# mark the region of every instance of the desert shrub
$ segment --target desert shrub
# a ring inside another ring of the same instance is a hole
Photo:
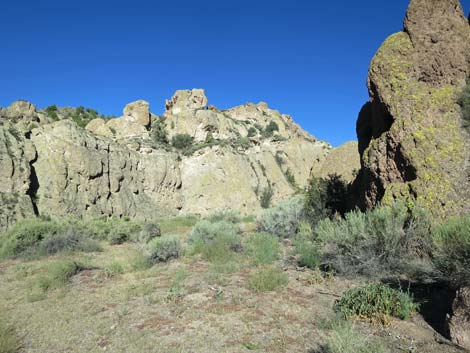
[[[462,113],[463,127],[467,129],[470,133],[470,79],[467,79],[467,83],[462,92],[459,98],[458,102],[461,107]]]
[[[141,227],[140,231],[135,232],[133,236],[131,236],[132,240],[133,240],[138,243],[142,244],[146,244],[148,243],[152,240],[156,238],[161,236],[161,231],[160,226],[154,223],[146,223]]]
[[[181,255],[182,251],[180,240],[177,236],[170,235],[166,235],[152,240],[148,243],[146,248],[149,255],[149,258],[152,263],[162,262],[166,262],[172,259],[176,259]]]
[[[288,168],[285,172],[285,176],[289,184],[294,188],[298,188],[297,181],[296,183],[295,177],[291,170]]]
[[[46,275],[39,278],[38,284],[40,288],[44,291],[48,290],[62,287],[68,284],[71,278],[78,273],[83,269],[82,265],[72,260],[61,260],[49,265]]]
[[[0,353],[16,353],[19,347],[19,343],[12,327],[5,322],[1,317],[0,319]]]
[[[273,189],[272,188],[270,184],[268,186],[264,188],[261,194],[260,199],[260,204],[262,208],[266,209],[270,207],[272,198],[274,195]]]
[[[332,327],[332,333],[328,338],[326,343],[318,353],[385,353],[387,349],[376,340],[372,340],[361,335],[350,322],[344,321],[340,321]]]
[[[158,145],[167,145],[169,142],[167,133],[166,129],[165,120],[162,118],[157,118],[152,128],[151,135],[152,140]]]
[[[187,134],[178,134],[174,136],[173,135],[171,142],[172,146],[177,149],[182,150],[188,149],[192,146],[194,138],[191,136]]]
[[[59,252],[69,251],[84,251],[89,252],[102,250],[97,242],[92,240],[80,225],[72,222],[64,221],[60,223],[49,219],[36,218],[19,221],[0,238],[0,257],[32,257],[53,255]]]
[[[327,177],[329,178],[320,178],[314,177],[310,179],[308,184],[305,202],[305,210],[306,218],[313,227],[321,220],[328,217],[332,217],[336,214],[344,215],[348,209],[347,201],[348,197],[348,188],[347,183],[339,176],[334,174]]]
[[[111,245],[120,244],[133,239],[142,229],[142,224],[134,221],[111,218],[100,218],[84,222],[84,227],[91,237],[98,240],[108,241]]]
[[[257,229],[261,232],[266,232],[284,238],[292,237],[297,231],[304,215],[304,200],[303,196],[298,195],[285,202],[279,204],[275,207],[264,211],[257,219]]]
[[[279,131],[279,127],[277,123],[273,121],[270,121],[268,125],[265,128],[262,133],[264,137],[269,137],[273,136],[274,132],[275,131]]]
[[[252,290],[258,292],[266,292],[273,291],[286,286],[288,283],[288,276],[281,269],[274,267],[268,267],[264,268],[260,268],[250,275],[248,279],[248,287]]]
[[[279,259],[280,255],[280,247],[278,238],[270,234],[266,233],[256,233],[252,234],[246,242],[246,249],[247,253],[251,258],[255,265],[265,265],[270,264]]]
[[[466,216],[465,218],[453,219],[442,225],[434,229],[432,234],[433,242],[435,247],[433,260],[438,270],[441,271],[445,278],[450,279],[453,284],[457,286],[466,286],[470,285],[470,216]]]
[[[424,272],[429,254],[429,240],[423,230],[426,226],[425,218],[410,215],[406,206],[399,201],[391,205],[380,207],[365,213],[354,211],[346,214],[344,219],[325,219],[319,222],[314,231],[321,250],[322,260],[338,272],[345,274],[359,274],[373,276],[405,271],[422,263]]]
[[[256,128],[252,127],[251,126],[248,130],[248,137],[252,137],[256,136],[258,132]]]
[[[417,305],[413,302],[413,298],[407,293],[392,288],[383,284],[370,284],[363,287],[351,289],[345,292],[340,300],[336,303],[335,308],[340,314],[346,318],[355,316],[371,318],[380,318],[393,317],[405,320],[409,319],[417,311]]]
[[[57,113],[58,109],[56,105],[50,105],[52,106],[48,106],[45,110],[46,115],[54,121],[60,120]]]
[[[311,269],[317,269],[320,264],[320,257],[318,249],[318,245],[310,239],[304,237],[298,236],[294,241],[293,246],[294,244],[294,250],[297,257],[297,262],[299,266],[303,267],[307,267]]]
[[[212,223],[213,223],[221,221],[225,221],[234,224],[236,224],[241,222],[241,217],[239,212],[231,210],[226,210],[228,211],[218,211],[208,217],[208,221]]]
[[[240,235],[238,233],[238,227],[232,223],[225,221],[220,221],[212,223],[206,220],[202,220],[196,224],[190,234],[188,239],[191,249],[192,254],[201,254],[206,260],[214,262],[227,260],[233,252],[238,252],[242,250],[241,239]]]
[[[56,234],[62,231],[62,227],[56,222],[44,220],[38,218],[34,219],[30,219],[19,221],[0,238],[1,244],[1,248],[0,253],[2,257],[16,257],[24,254],[28,252],[32,252],[47,235]]]
[[[106,266],[105,265],[104,272],[107,278],[112,278],[124,273],[124,269],[121,263],[120,263],[116,261],[112,261],[111,263]]]
[[[59,233],[54,233],[46,234],[38,246],[38,254],[45,256],[49,256],[61,252],[71,252],[75,251],[90,252],[95,252],[103,250],[98,242],[90,238],[85,234],[83,229],[70,225]]]

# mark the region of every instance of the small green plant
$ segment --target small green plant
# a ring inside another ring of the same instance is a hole
[[[50,105],[52,106],[48,106],[45,110],[46,115],[54,121],[55,121],[59,120],[59,117],[57,113],[58,109],[56,105]]]
[[[457,287],[470,285],[470,216],[458,219],[453,219],[433,230],[434,256],[433,260],[438,270],[440,270],[446,279],[450,279]]]
[[[288,276],[278,268],[274,267],[267,267],[263,268],[260,268],[250,275],[248,281],[248,287],[252,290],[256,292],[266,292],[273,291],[286,286],[288,283]]]
[[[267,233],[255,233],[250,236],[246,243],[247,254],[251,257],[252,261],[255,265],[266,265],[271,264],[275,261],[279,259],[280,255],[280,248],[279,241],[277,237]]]
[[[113,261],[104,268],[104,271],[107,278],[111,278],[115,277],[124,273],[124,269],[121,263],[117,262],[118,261]]]
[[[167,235],[165,236],[159,237],[152,240],[148,243],[146,248],[150,259],[152,263],[162,262],[166,262],[172,259],[176,259],[181,255],[182,251],[180,242],[179,237],[171,235]]]
[[[19,343],[12,327],[7,324],[1,317],[0,319],[0,353],[16,353],[19,347]]]
[[[279,127],[277,123],[273,121],[270,121],[263,131],[263,136],[266,138],[272,137],[275,131],[279,131]]]
[[[166,129],[165,120],[162,118],[157,118],[152,128],[151,135],[152,140],[158,145],[167,145],[169,142],[167,133]]]
[[[225,221],[220,221],[212,223],[206,220],[202,220],[196,224],[190,234],[188,239],[192,255],[201,254],[204,259],[212,262],[227,261],[232,254],[242,250],[241,239],[238,233],[238,227],[232,223]]]
[[[46,275],[39,278],[38,284],[40,289],[41,289],[45,292],[51,289],[59,288],[63,287],[68,284],[71,278],[82,270],[83,266],[76,262],[72,260],[62,260],[53,263],[48,267]]]
[[[369,318],[376,318],[383,319],[389,317],[395,317],[404,320],[410,319],[417,309],[417,305],[413,302],[413,298],[409,294],[392,288],[383,284],[370,284],[360,288],[355,288],[347,291],[335,306],[335,308],[343,317],[348,318],[355,316]]]
[[[258,131],[256,128],[252,127],[251,126],[248,130],[248,137],[253,137],[257,135]]]
[[[311,240],[299,236],[295,239],[294,244],[295,254],[297,255],[297,259],[298,265],[302,267],[306,267],[312,269],[317,269],[320,264],[320,257],[317,244]]]
[[[192,146],[194,139],[193,137],[187,134],[178,134],[174,136],[173,135],[171,142],[172,146],[177,149],[181,150],[185,150],[190,148]]]
[[[325,346],[322,347],[321,353],[385,353],[386,351],[384,346],[377,341],[365,337],[358,332],[351,323],[344,321],[339,321],[333,325],[331,334],[328,338]]]
[[[290,169],[291,168],[287,168],[287,170],[285,172],[285,176],[289,184],[295,189],[299,188],[298,187],[296,180],[294,175]]]
[[[264,188],[261,194],[260,199],[260,204],[262,208],[267,209],[270,207],[272,198],[274,195],[273,189],[272,188],[270,184],[268,184],[268,186]]]
[[[257,219],[257,231],[270,233],[282,238],[288,238],[295,235],[304,216],[304,207],[303,209],[304,201],[303,196],[299,195],[263,212]]]

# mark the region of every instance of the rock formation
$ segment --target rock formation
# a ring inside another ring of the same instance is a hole
[[[342,177],[347,182],[352,182],[356,176],[355,174],[360,170],[360,160],[358,152],[358,143],[355,141],[350,141],[330,151],[319,172],[319,176],[326,179],[329,175],[336,174]]]
[[[469,155],[468,136],[462,127],[461,110],[458,104],[458,97],[470,72],[470,26],[458,0],[412,0],[407,11],[404,31],[390,36],[383,44],[370,64],[368,83],[370,101],[363,107],[357,122],[357,131],[362,168],[355,184],[358,190],[359,204],[362,208],[371,207],[380,201],[387,202],[397,198],[404,199],[411,205],[417,202],[431,210],[439,218],[469,212]]]
[[[53,217],[93,217],[102,216],[129,217],[148,220],[163,216],[190,213],[206,215],[219,210],[234,209],[248,215],[259,210],[261,194],[267,190],[273,190],[272,203],[286,199],[305,186],[311,174],[318,175],[331,148],[327,143],[317,140],[294,123],[291,117],[269,108],[266,103],[248,104],[224,111],[208,106],[204,90],[177,91],[166,104],[165,116],[159,117],[150,113],[149,104],[143,100],[130,103],[124,108],[122,117],[113,119],[98,116],[96,111],[83,108],[58,108],[54,106],[42,111],[27,102],[15,102],[9,108],[0,110],[0,197],[4,200],[0,206],[0,229],[4,229],[18,219],[38,215],[47,215]],[[172,147],[169,142],[172,137],[188,133],[193,139],[193,145],[185,151]],[[154,137],[160,128],[168,137],[163,143]]]

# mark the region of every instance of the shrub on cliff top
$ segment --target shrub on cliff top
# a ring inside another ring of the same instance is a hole
[[[462,110],[463,126],[465,128],[470,132],[470,79],[468,79],[466,85],[461,94],[459,98],[459,103],[461,107]]]

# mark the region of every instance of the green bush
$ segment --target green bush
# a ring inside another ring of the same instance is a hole
[[[105,265],[104,271],[107,278],[112,278],[124,273],[124,269],[120,262],[114,261],[112,261],[111,263],[106,266]]]
[[[274,131],[279,131],[279,127],[277,123],[273,121],[270,121],[268,125],[265,128],[263,132],[263,136],[267,138],[270,137],[272,137],[274,133]]]
[[[469,80],[468,78],[467,83],[460,96],[458,102],[461,107],[462,113],[463,126],[469,133],[470,131],[470,78]]]
[[[60,120],[57,113],[58,109],[56,105],[50,105],[52,106],[48,106],[45,110],[46,115],[54,121]]]
[[[333,332],[328,338],[326,344],[318,353],[385,353],[386,351],[384,347],[377,341],[365,337],[355,330],[352,324],[346,321],[340,321],[332,327]]]
[[[413,298],[407,293],[394,289],[382,284],[370,284],[360,288],[356,288],[346,291],[334,307],[340,314],[346,318],[356,316],[370,318],[380,318],[393,317],[405,320],[409,319],[417,311],[417,305],[413,302]]]
[[[466,286],[470,285],[470,215],[464,218],[458,219],[453,219],[446,223],[434,229],[432,236],[435,248],[433,260],[438,270],[440,270],[446,279],[450,279],[453,284],[457,286]]]
[[[0,318],[0,353],[16,353],[19,347],[19,343],[17,339],[14,331],[12,327],[6,324],[2,318]]]
[[[246,242],[246,249],[247,253],[251,258],[255,265],[265,265],[270,264],[279,259],[280,255],[280,247],[278,238],[270,234],[266,233],[256,233],[251,235]]]
[[[248,277],[248,287],[252,290],[258,292],[266,292],[273,291],[286,286],[288,283],[288,276],[281,270],[277,268],[273,267],[267,267],[258,269]]]
[[[248,137],[253,137],[257,135],[258,131],[256,128],[252,127],[251,126],[248,130]]]
[[[142,231],[142,224],[134,221],[111,218],[100,218],[92,220],[86,221],[82,224],[90,236],[95,239],[99,240],[108,241],[111,245],[120,244],[132,240],[139,241],[139,232]]]
[[[282,238],[288,238],[295,235],[304,216],[304,200],[303,196],[298,195],[285,202],[281,203],[275,207],[264,211],[257,219],[257,231],[270,233]]]
[[[167,145],[169,142],[167,133],[166,129],[165,120],[162,118],[157,118],[152,128],[151,135],[152,140],[158,145]]]
[[[242,250],[241,242],[241,238],[238,232],[238,227],[232,223],[225,221],[220,221],[212,223],[206,220],[202,220],[195,225],[190,234],[188,240],[192,254],[201,254],[206,260],[214,262],[228,260],[232,252],[238,252]]]
[[[274,194],[273,190],[270,184],[265,188],[264,188],[261,194],[260,200],[260,204],[262,208],[267,209],[270,207],[272,198]]]
[[[141,244],[146,244],[150,242],[152,240],[156,238],[161,236],[161,231],[160,226],[154,223],[145,223],[141,228],[141,230],[134,233],[134,235],[130,237],[134,241]]]
[[[169,235],[164,236],[156,238],[152,240],[148,243],[146,248],[149,255],[149,258],[152,263],[162,262],[166,262],[171,259],[175,259],[179,257],[182,252],[180,240],[177,236]]]
[[[297,254],[297,262],[299,266],[303,267],[307,267],[311,269],[317,269],[320,264],[320,257],[317,244],[311,240],[301,237],[297,237],[293,243],[296,256]]]
[[[314,231],[320,248],[323,262],[331,266],[335,271],[345,274],[359,274],[373,276],[406,271],[422,265],[422,271],[426,271],[430,252],[430,241],[425,229],[429,232],[430,227],[427,218],[422,216],[420,212],[416,211],[416,216],[410,215],[406,206],[402,203],[397,202],[392,205],[377,208],[365,213],[354,211],[346,214],[344,219],[325,219],[319,222]]]
[[[340,176],[334,174],[327,177],[329,178],[320,178],[314,177],[309,180],[305,202],[305,212],[306,218],[310,223],[312,227],[315,227],[318,222],[328,217],[332,218],[336,214],[344,215],[348,209],[348,196],[349,190],[347,184]]]
[[[285,172],[285,176],[289,184],[294,188],[298,188],[297,181],[296,183],[295,177],[291,170],[288,168]]]
[[[50,265],[47,271],[46,275],[39,278],[39,287],[44,291],[48,291],[48,290],[62,287],[69,283],[71,278],[82,270],[83,266],[76,262],[72,260],[63,260],[54,263]]]
[[[78,224],[65,221],[61,223],[51,220],[37,218],[19,221],[0,238],[0,257],[6,258],[25,257],[46,256],[55,254],[59,252],[84,251],[89,252],[101,250],[99,244],[91,239],[83,228]]]
[[[173,135],[171,142],[172,146],[177,149],[182,150],[188,149],[192,146],[194,139],[193,137],[187,134],[178,134],[174,136]]]

